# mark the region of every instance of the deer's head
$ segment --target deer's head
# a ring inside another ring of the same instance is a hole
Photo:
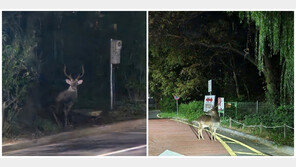
[[[66,81],[66,83],[70,85],[69,89],[73,89],[71,90],[75,91],[77,90],[77,86],[81,84],[82,84],[83,80],[80,80],[80,79],[84,74],[84,67],[82,66],[81,68],[82,72],[74,79],[73,80],[71,73],[69,76],[66,71],[66,66],[64,66],[64,73],[67,78],[65,81]]]
[[[217,116],[218,114],[217,110],[216,112],[217,106],[216,106],[214,107],[206,113],[206,115],[213,116]]]

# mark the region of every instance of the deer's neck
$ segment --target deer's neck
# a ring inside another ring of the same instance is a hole
[[[220,120],[220,118],[218,114],[213,115],[215,116],[211,116],[211,119],[216,122],[219,122]]]
[[[77,89],[73,89],[70,85],[67,91],[73,92],[77,92]]]

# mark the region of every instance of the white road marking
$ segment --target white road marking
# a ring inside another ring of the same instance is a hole
[[[129,148],[116,151],[103,154],[97,155],[98,156],[106,156],[114,154],[116,154],[129,151],[138,149],[146,147],[146,145],[142,145],[138,146]]]

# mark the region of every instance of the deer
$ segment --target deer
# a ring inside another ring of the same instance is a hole
[[[216,110],[217,106],[215,107],[214,107],[205,115],[200,116],[197,120],[196,120],[199,126],[198,127],[198,136],[199,140],[201,137],[204,141],[203,133],[202,135],[202,130],[207,127],[210,129],[211,134],[210,139],[216,141],[216,131],[220,124],[220,118],[218,112]]]
[[[80,66],[82,71],[74,80],[71,74],[69,75],[68,76],[66,66],[64,66],[64,74],[67,78],[66,77],[65,82],[69,85],[68,89],[63,91],[59,93],[55,100],[57,105],[56,110],[57,113],[59,113],[60,108],[63,107],[64,119],[64,126],[67,127],[70,123],[68,117],[68,115],[74,103],[78,96],[77,89],[78,85],[81,85],[83,82],[84,81],[80,79],[83,77],[84,73],[84,66]],[[59,127],[60,126],[61,127],[62,126],[59,120],[55,114],[53,111],[53,113],[54,117]]]

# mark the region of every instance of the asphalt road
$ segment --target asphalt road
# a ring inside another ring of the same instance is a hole
[[[148,121],[149,129],[149,156],[163,156],[172,155],[195,156],[213,156],[211,155],[220,156],[227,156],[228,154],[227,150],[223,146],[219,141],[211,141],[208,136],[206,132],[202,133],[205,139],[206,140],[198,139],[197,134],[197,130],[186,124],[172,120],[168,119],[152,119]]]
[[[266,156],[288,156],[290,155],[281,152],[271,147],[265,145],[258,142],[244,137],[238,136],[234,134],[227,132],[217,130],[217,133],[223,136],[225,136],[229,138],[224,138],[220,136],[223,141],[234,151],[237,156],[262,156],[261,153],[265,155]],[[258,151],[257,153],[251,150],[250,148],[251,148]]]
[[[214,142],[207,142],[208,138],[204,141],[196,139],[194,139],[192,134],[190,140],[186,139],[186,142],[181,140],[178,142],[171,140],[178,140],[179,135],[183,135],[182,138],[190,136],[189,134],[185,135],[184,131],[188,131],[185,133],[194,133],[194,125],[189,125],[185,122],[173,120],[169,120],[165,121],[161,119],[156,120],[157,116],[156,115],[161,111],[149,111],[149,155],[160,155],[160,152],[167,150],[178,150],[177,154],[186,155],[223,155],[223,151],[222,151],[220,146]],[[242,136],[238,136],[232,133],[218,130],[217,132],[220,139],[220,143],[225,147],[223,149],[229,153],[224,155],[245,156],[290,156],[273,148],[260,143],[257,141],[251,140]],[[183,150],[177,147],[191,148],[195,145],[192,144],[197,144],[196,148],[190,152]],[[179,127],[183,127],[183,131],[179,133],[176,133],[176,131]],[[204,147],[212,148],[212,151],[210,151]],[[174,143],[171,146],[166,143]],[[191,129],[187,128],[186,125],[191,127]],[[168,137],[163,141],[165,136]],[[171,128],[175,129],[171,132]],[[163,133],[167,133],[163,137]],[[186,146],[186,143],[191,146]],[[190,141],[194,140],[195,142]],[[215,147],[212,146],[215,145]],[[195,151],[198,150],[198,152]]]
[[[59,140],[55,142],[52,140],[58,139],[58,137],[46,137],[49,139],[39,139],[39,141],[49,141],[43,144],[26,144],[30,146],[22,147],[22,142],[19,147],[14,148],[10,146],[3,146],[3,156],[146,156],[146,120],[145,119],[138,121],[136,126],[131,129],[129,125],[134,123],[132,121],[125,124],[123,123],[116,125],[105,126],[99,127],[94,127],[99,130],[94,129],[88,130],[90,129],[81,130],[78,132],[85,131],[90,131],[85,135],[73,138],[69,137],[78,133],[74,131],[69,134],[63,136],[70,136],[64,140]],[[110,132],[101,133],[105,127]],[[33,142],[38,143],[38,140]]]

